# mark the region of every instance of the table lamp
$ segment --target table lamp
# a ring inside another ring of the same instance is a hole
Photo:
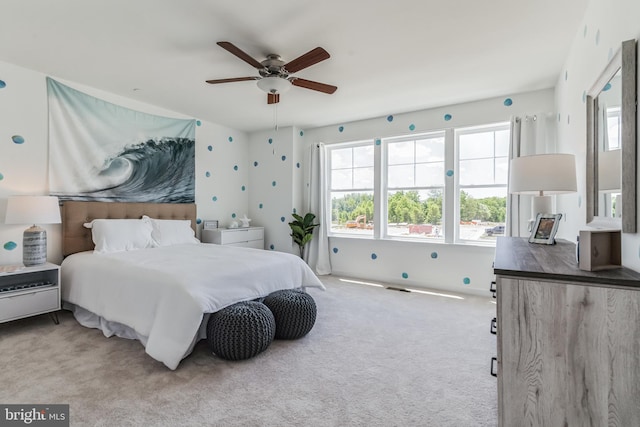
[[[8,198],[5,222],[6,224],[35,224],[24,231],[23,236],[23,264],[26,266],[32,266],[46,263],[47,249],[47,245],[46,230],[35,225],[36,224],[55,224],[61,222],[59,203],[58,198],[53,196],[11,196]]]
[[[511,194],[534,195],[532,206],[532,218],[536,218],[538,214],[552,214],[552,200],[550,195],[577,192],[575,156],[571,154],[558,154],[549,154],[522,156],[511,160],[509,175],[509,190]]]

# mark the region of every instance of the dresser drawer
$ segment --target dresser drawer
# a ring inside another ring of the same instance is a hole
[[[59,290],[56,286],[55,288],[24,293],[17,294],[12,296],[7,295],[0,300],[0,322],[2,322],[54,311],[60,308]]]
[[[202,230],[201,239],[202,243],[211,243],[223,245],[245,246],[256,247],[263,249],[264,231],[264,227],[253,227],[249,228],[225,229]],[[248,243],[250,242],[259,242],[249,245]]]

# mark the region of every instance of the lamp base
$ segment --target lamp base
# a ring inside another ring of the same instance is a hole
[[[47,243],[46,230],[43,229],[34,225],[23,232],[23,264],[26,266],[31,266],[40,265],[46,263],[47,251]]]

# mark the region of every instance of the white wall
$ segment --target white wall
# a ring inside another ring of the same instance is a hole
[[[586,110],[585,95],[591,88],[623,41],[640,38],[640,0],[591,0],[556,85],[556,105],[558,125],[558,141],[559,151],[575,153],[577,159],[578,195],[558,197],[558,206],[574,220],[560,229],[559,236],[574,242],[580,228],[586,226]],[[623,234],[623,264],[628,267],[640,271],[640,234]]]
[[[3,224],[7,197],[19,194],[41,195],[48,194],[48,127],[46,82],[44,74],[0,61],[0,78],[6,85],[0,89],[0,264],[20,263],[22,259],[22,233],[27,225],[7,225]],[[222,224],[230,222],[234,214],[241,215],[248,210],[248,192],[240,188],[248,182],[247,160],[248,150],[248,136],[244,133],[209,122],[198,121],[196,129],[196,198],[199,219],[219,219]],[[110,102],[148,113],[179,118],[189,118],[180,114],[71,82],[59,80],[64,83],[77,89]],[[48,259],[53,262],[60,262],[62,258],[61,251],[60,225],[47,225]],[[11,140],[14,135],[21,135],[26,142],[18,145]],[[235,172],[233,165],[244,165]]]
[[[440,243],[379,240],[357,238],[331,237],[330,242],[332,267],[334,274],[401,284],[408,287],[425,287],[487,296],[488,285],[493,278],[492,267],[494,248],[468,245],[452,245]],[[552,89],[512,95],[487,100],[383,117],[307,130],[303,132],[302,141],[305,153],[311,143],[320,142],[327,144],[425,132],[434,130],[508,121],[512,115],[542,115],[554,114],[554,92]],[[505,98],[511,98],[511,105],[505,105]],[[449,121],[444,118],[446,114],[452,115]],[[305,157],[305,171],[307,166]]]
[[[265,226],[265,249],[298,254],[298,248],[292,241],[288,224],[292,219],[291,212],[301,212],[302,186],[302,152],[300,148],[300,131],[293,127],[252,133],[249,138],[249,160],[248,164],[250,184],[249,211],[252,225]]]

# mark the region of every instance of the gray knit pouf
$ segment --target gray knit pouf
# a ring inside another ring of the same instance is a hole
[[[246,301],[229,306],[211,314],[207,326],[207,340],[211,351],[221,358],[229,360],[243,360],[253,357],[267,349],[275,337],[275,319],[270,310],[263,303],[252,301]]]
[[[276,324],[275,339],[297,339],[302,337],[308,333],[313,327],[316,319],[317,310],[315,302],[311,296],[304,291],[291,289],[293,290],[282,290],[271,293],[264,300],[264,304],[270,309],[274,316]]]

